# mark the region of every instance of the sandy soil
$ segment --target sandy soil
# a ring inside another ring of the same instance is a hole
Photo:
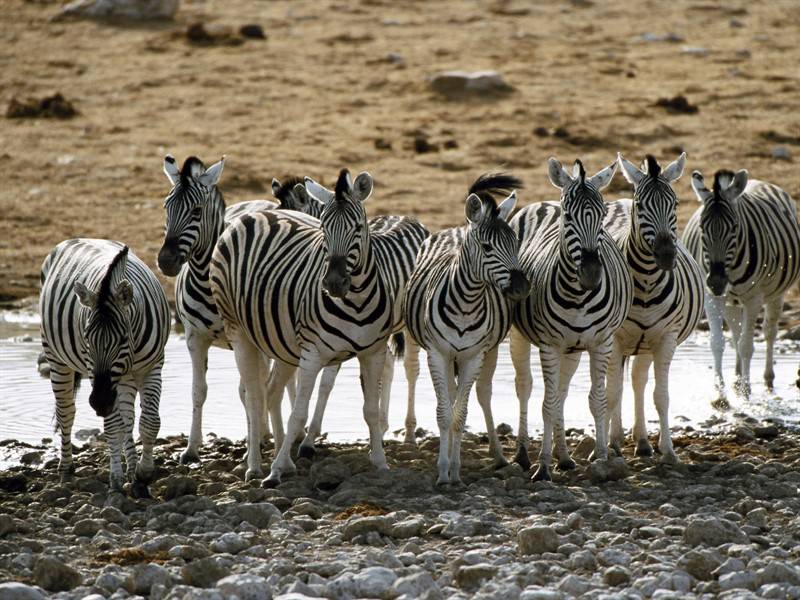
[[[41,97],[60,91],[81,113],[71,120],[0,118],[0,157],[5,175],[0,190],[0,300],[36,294],[40,262],[52,246],[67,237],[92,236],[124,240],[153,267],[163,233],[162,200],[170,187],[160,169],[164,154],[197,155],[209,162],[228,155],[222,186],[228,203],[268,195],[272,175],[306,174],[331,183],[340,167],[371,171],[377,180],[370,213],[412,213],[433,229],[462,222],[464,190],[481,171],[500,168],[516,173],[526,182],[522,203],[554,198],[544,167],[549,154],[568,162],[580,156],[592,172],[611,162],[618,150],[637,161],[648,151],[667,161],[686,149],[690,169],[747,168],[753,176],[774,181],[800,199],[800,172],[793,161],[772,159],[776,145],[800,154],[800,13],[794,0],[757,3],[743,1],[605,2],[586,0],[535,2],[361,0],[249,2],[245,0],[183,1],[175,21],[134,25],[51,20],[61,4],[44,0],[5,0],[0,28],[0,106],[4,110],[13,97]],[[497,69],[517,91],[505,98],[464,102],[445,101],[430,90],[426,77],[447,69]],[[262,24],[270,39],[200,46],[187,42],[184,29],[194,21],[237,28],[248,23]],[[654,102],[681,94],[700,109],[696,114],[670,114]],[[679,182],[681,226],[696,207],[687,176]],[[642,34],[680,35],[684,41],[644,41]],[[628,186],[617,176],[608,198],[625,196]],[[436,150],[417,153],[413,138],[423,136]],[[685,52],[690,47],[704,47],[708,53]]]

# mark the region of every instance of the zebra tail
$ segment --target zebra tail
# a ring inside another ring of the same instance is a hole
[[[402,360],[404,356],[405,350],[405,337],[403,331],[396,333],[392,335],[391,342],[391,351],[395,358],[395,360]]]
[[[74,389],[76,392],[79,388],[82,380],[82,376],[80,372],[76,371],[74,373]],[[49,364],[46,358],[44,351],[39,353],[37,360],[37,367],[43,364]],[[42,374],[43,377],[48,377],[49,379],[49,374]]]

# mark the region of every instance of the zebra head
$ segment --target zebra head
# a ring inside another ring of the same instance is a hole
[[[521,187],[521,181],[514,177],[502,174],[483,174],[472,184],[465,202],[465,211],[468,224],[464,245],[473,276],[483,283],[500,289],[509,300],[516,301],[524,299],[530,293],[530,284],[524,273],[520,268],[518,259],[519,241],[507,221],[516,203],[516,191],[512,191],[498,206],[494,196],[499,191]]]
[[[293,210],[305,213],[320,219],[323,207],[322,203],[309,195],[302,179],[294,177],[290,177],[283,184],[277,179],[273,177],[272,184],[272,189],[273,195],[279,202],[279,208],[282,210]]]
[[[608,210],[600,191],[610,183],[616,170],[616,162],[587,179],[584,167],[580,160],[575,160],[572,176],[564,169],[559,161],[551,157],[548,162],[548,172],[551,183],[561,190],[561,220],[562,240],[568,257],[575,266],[578,280],[582,289],[588,291],[596,289],[600,284],[603,271],[599,248],[602,232],[602,224]]]
[[[164,171],[173,186],[165,201],[166,216],[165,237],[157,259],[160,270],[167,276],[176,276],[182,266],[193,252],[210,250],[215,239],[216,229],[223,215],[215,213],[224,210],[224,205],[218,206],[209,201],[222,173],[225,157],[207,169],[199,159],[193,156],[188,157],[179,171],[173,156],[167,155],[164,160]]]
[[[677,254],[677,197],[671,185],[675,181],[681,177],[685,165],[686,155],[684,151],[677,159],[662,170],[655,158],[651,155],[647,155],[640,170],[618,153],[618,162],[626,180],[634,186],[633,208],[631,218],[631,226],[633,235],[643,240],[653,254],[657,267],[666,271],[671,271],[675,265]]]
[[[729,281],[729,268],[733,263],[737,250],[737,242],[739,231],[739,217],[736,207],[739,196],[743,193],[748,181],[748,174],[746,170],[741,170],[734,174],[732,171],[720,170],[715,173],[713,191],[706,188],[702,174],[698,171],[692,172],[692,187],[702,207],[700,219],[704,266],[707,273],[706,283],[713,295],[719,296],[724,294]]]
[[[89,403],[99,417],[108,417],[114,409],[117,395],[116,387],[120,379],[129,372],[132,366],[132,354],[129,337],[130,327],[128,309],[133,299],[133,287],[125,277],[127,262],[128,247],[124,246],[113,259],[96,292],[91,290],[78,280],[74,285],[74,290],[87,314],[84,325],[84,338],[86,346],[87,370],[91,374],[92,388],[89,398]]]
[[[352,275],[360,273],[364,269],[369,253],[369,233],[366,215],[363,204],[372,193],[373,183],[372,175],[363,171],[353,181],[347,169],[342,169],[338,178],[334,193],[309,178],[305,179],[306,189],[309,195],[324,206],[320,217],[326,265],[322,283],[324,291],[335,298],[344,298],[350,290]]]

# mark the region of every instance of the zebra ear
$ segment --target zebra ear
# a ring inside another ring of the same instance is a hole
[[[297,202],[300,207],[304,209],[310,203],[310,198],[304,185],[298,182],[294,187],[292,191]]]
[[[745,170],[740,170],[735,175],[730,185],[725,189],[724,193],[727,199],[732,202],[742,194],[748,183],[748,172]]]
[[[220,161],[210,166],[198,179],[205,187],[211,187],[215,185],[219,182],[223,169],[226,157],[224,155]]]
[[[615,162],[609,166],[592,176],[589,181],[597,190],[601,190],[610,184],[617,169],[617,163]]]
[[[476,194],[472,193],[467,198],[465,204],[465,213],[469,223],[476,224],[480,223],[484,215],[484,206],[482,201]]]
[[[703,203],[712,195],[712,192],[706,187],[702,173],[695,169],[692,174],[691,183],[692,188],[697,198],[698,202]]]
[[[273,195],[277,198],[281,187],[281,185],[280,181],[273,177],[271,184],[271,187]]]
[[[617,158],[617,162],[626,180],[633,185],[637,186],[644,176],[645,174],[635,165],[626,159],[618,152]]]
[[[85,286],[82,282],[76,281],[73,286],[74,291],[78,297],[81,304],[88,308],[93,309],[97,306],[98,295]]]
[[[517,199],[516,190],[514,190],[498,207],[498,215],[500,219],[507,221],[516,204]]]
[[[663,169],[661,174],[668,182],[672,183],[681,177],[685,168],[686,158],[686,153],[682,152],[680,156],[673,162]]]
[[[123,308],[128,306],[133,301],[133,289],[131,284],[127,279],[123,279],[116,287],[114,291],[114,299],[117,304]]]
[[[180,177],[180,171],[177,165],[175,158],[171,154],[167,154],[164,159],[164,172],[172,184],[175,185],[179,181]]]
[[[367,172],[365,171],[360,173],[355,179],[352,186],[355,194],[362,203],[366,201],[371,196],[373,189],[373,177]]]
[[[307,192],[310,197],[315,199],[324,205],[328,204],[334,198],[335,194],[309,177],[305,177],[305,187]]]
[[[562,189],[573,180],[572,176],[566,171],[558,160],[551,156],[548,160],[548,174],[551,184],[558,188]]]

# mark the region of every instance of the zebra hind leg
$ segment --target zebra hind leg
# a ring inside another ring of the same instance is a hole
[[[406,344],[403,356],[404,367],[407,383],[407,409],[405,421],[405,430],[404,443],[409,444],[416,445],[416,433],[417,423],[415,413],[415,391],[420,369],[419,360],[419,347],[408,333],[405,337]]]
[[[561,363],[559,379],[558,399],[555,416],[554,427],[554,436],[556,443],[556,450],[558,461],[557,466],[560,471],[566,471],[575,469],[577,465],[570,455],[566,442],[564,420],[564,406],[568,393],[571,380],[580,362],[581,353],[573,353],[561,356]]]
[[[634,357],[631,372],[631,376],[634,394],[635,404],[635,419],[633,431],[633,438],[636,445],[634,455],[641,457],[649,457],[653,455],[653,449],[648,438],[644,413],[645,395],[645,390],[648,379],[648,373],[652,360],[652,355],[639,354]]]
[[[56,400],[56,413],[57,429],[60,433],[61,443],[60,458],[58,470],[62,482],[70,480],[75,471],[72,450],[71,432],[76,412],[74,398],[75,387],[74,382],[75,376],[73,371],[48,359],[51,368],[50,375],[51,386]]]
[[[669,426],[669,370],[676,346],[675,339],[670,337],[663,340],[661,344],[655,350],[653,354],[655,379],[654,399],[659,417],[660,424],[659,447],[662,456],[661,461],[668,464],[676,464],[680,462],[673,448]]]
[[[202,416],[204,404],[207,396],[207,383],[206,379],[209,347],[211,343],[209,339],[198,334],[191,327],[186,334],[186,342],[190,355],[192,367],[192,418],[187,447],[180,455],[180,464],[187,464],[199,462],[199,449],[202,444]],[[244,404],[243,394],[239,395]]]
[[[532,387],[532,379],[530,363],[531,345],[517,330],[512,328],[510,336],[510,353],[515,372],[515,385],[519,406],[519,423],[517,437],[517,448],[514,461],[522,467],[525,472],[530,471],[531,463],[528,453],[529,442],[527,413]]]
[[[561,355],[550,347],[540,347],[540,359],[544,383],[544,398],[542,406],[543,428],[542,445],[540,451],[537,469],[532,477],[534,481],[552,479],[550,468],[552,460],[553,432],[556,421],[558,398],[558,385],[560,374]]]
[[[383,431],[381,423],[380,399],[381,375],[385,364],[387,349],[385,344],[378,350],[371,353],[365,353],[358,356],[362,380],[362,386],[364,397],[363,414],[369,430],[370,442],[370,459],[373,465],[380,470],[388,470],[383,444]]]
[[[392,353],[387,350],[383,369],[381,374],[379,403],[380,419],[380,424],[383,436],[389,429],[389,412],[391,396],[391,389],[394,376],[394,357]]]
[[[783,295],[774,299],[766,304],[764,324],[764,335],[766,343],[766,352],[764,374],[764,379],[766,386],[769,390],[773,390],[775,378],[773,360],[774,362],[774,346],[777,335],[777,324],[782,311],[783,303]]]
[[[317,438],[321,433],[324,413],[337,376],[340,368],[340,364],[326,366],[321,375],[315,408],[313,416],[307,432],[298,449],[298,458],[305,458],[312,459],[316,452],[315,443]]]
[[[155,366],[144,379],[140,388],[141,415],[139,421],[139,435],[142,445],[142,454],[136,467],[135,476],[132,487],[132,494],[137,497],[142,498],[150,497],[148,484],[152,482],[155,472],[153,453],[155,442],[161,425],[159,409],[162,384],[162,362]]]
[[[509,464],[503,454],[502,446],[499,441],[495,427],[493,417],[491,406],[492,394],[492,378],[494,374],[497,360],[498,348],[495,348],[486,353],[476,384],[476,391],[479,404],[483,412],[490,446],[490,450],[495,468],[501,468]]]
[[[453,361],[447,358],[434,348],[428,348],[428,364],[431,378],[437,398],[437,406],[436,410],[437,420],[440,436],[439,452],[437,462],[438,476],[436,485],[450,484],[450,439],[453,416],[451,397],[451,393],[454,389],[454,376]]]
[[[609,451],[618,456],[622,456],[622,445],[624,441],[624,433],[621,421],[621,404],[623,388],[625,357],[616,341],[613,346],[606,373],[606,387],[607,409],[606,421],[608,425]]]

